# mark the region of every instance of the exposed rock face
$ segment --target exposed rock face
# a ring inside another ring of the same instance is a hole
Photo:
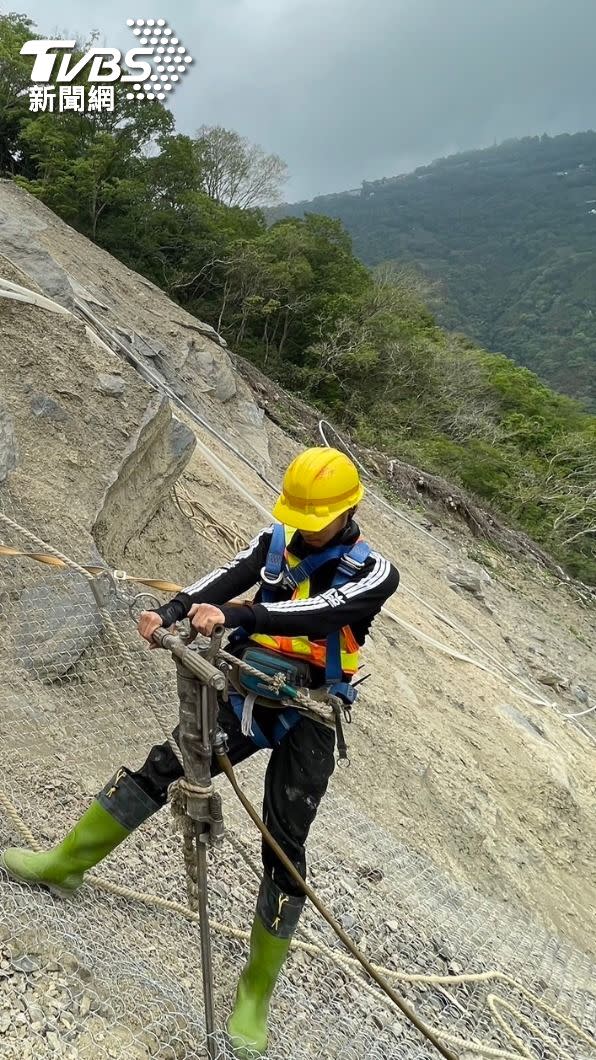
[[[490,576],[481,568],[474,570],[462,567],[452,567],[447,570],[447,578],[452,588],[456,591],[462,590],[466,593],[468,593],[480,600],[484,600],[484,591],[491,582]]]
[[[125,383],[119,376],[100,373],[94,388],[106,396],[115,397],[122,397],[125,391]]]
[[[20,218],[11,217],[4,203],[0,199],[0,252],[15,265],[23,269],[30,278],[34,280],[43,293],[68,309],[72,309],[74,305],[73,292],[65,271],[34,236],[46,226],[42,222],[31,219],[27,226],[23,226]]]
[[[223,356],[220,350],[209,345],[203,340],[196,340],[192,338],[189,343],[187,356],[183,363],[181,375],[192,378],[197,372],[207,383],[216,399],[221,402],[227,402],[236,396],[238,391],[237,378],[233,371],[229,357]]]
[[[251,389],[238,375],[224,339],[209,324],[198,320],[170,301],[156,285],[127,268],[66,225],[43,204],[11,182],[0,180],[0,254],[9,259],[11,274],[6,277],[13,282],[22,282],[18,272],[28,278],[26,282],[63,306],[80,314],[106,345],[117,353],[120,364],[128,358],[141,372],[146,366],[145,378],[162,382],[190,407],[197,409],[265,469],[270,467],[267,432]],[[118,398],[119,384],[97,384],[104,394]]]
[[[35,586],[27,588],[21,593],[16,611],[16,625],[15,648],[18,662],[40,679],[53,680],[64,675],[75,666],[80,657],[101,632],[103,624],[95,598],[87,580],[77,572],[53,573],[47,580]]]
[[[172,416],[167,399],[155,397],[149,405],[139,429],[131,439],[113,479],[105,494],[93,528],[93,535],[106,561],[115,563],[126,548],[128,541],[142,531],[168,496],[173,485],[190,459],[197,442],[192,431]]]
[[[0,404],[0,485],[6,480],[11,471],[16,468],[18,460],[18,453],[16,437],[13,418],[6,407]]]
[[[30,405],[33,415],[37,417],[44,417],[57,423],[63,423],[68,419],[68,415],[58,402],[46,394],[42,393],[33,393],[30,398]]]

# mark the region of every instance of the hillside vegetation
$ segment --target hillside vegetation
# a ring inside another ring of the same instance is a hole
[[[151,280],[193,314],[210,323],[240,353],[370,443],[463,485],[542,543],[575,575],[596,583],[594,539],[596,532],[596,420],[574,401],[550,391],[536,376],[502,356],[485,353],[469,340],[442,332],[424,302],[424,290],[413,276],[390,266],[371,273],[354,255],[350,238],[339,220],[315,215],[285,219],[268,228],[260,205],[275,189],[283,164],[222,129],[202,130],[193,138],[176,133],[172,115],[157,102],[136,103],[117,91],[115,111],[91,114],[31,114],[24,91],[31,67],[19,54],[22,42],[33,34],[30,22],[15,15],[0,17],[0,162],[1,171],[46,203],[69,224]]]
[[[553,387],[596,406],[596,132],[516,139],[486,150],[463,153],[439,160],[410,174],[374,182],[364,182],[361,189],[275,210],[274,217],[315,212],[341,219],[353,237],[357,255],[370,266],[391,260],[413,264],[437,284],[433,302],[441,325],[462,330],[488,348],[505,353],[539,375]]]

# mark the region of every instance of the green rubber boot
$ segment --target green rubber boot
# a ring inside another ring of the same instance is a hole
[[[110,853],[140,824],[160,807],[136,783],[125,770],[121,769],[108,783],[74,827],[60,843],[49,851],[36,853],[26,849],[10,848],[0,853],[0,864],[11,877],[22,883],[46,886],[54,893],[64,897],[72,894],[83,884],[85,871],[94,866]]]
[[[249,1060],[266,1052],[268,1039],[268,1017],[271,998],[281,970],[288,954],[295,929],[304,904],[304,899],[285,895],[268,877],[264,877],[259,894],[256,913],[251,932],[249,960],[241,975],[237,989],[235,1005],[227,1024],[227,1030],[235,1056],[240,1060]]]

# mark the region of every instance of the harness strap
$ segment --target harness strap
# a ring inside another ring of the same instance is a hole
[[[338,563],[332,583],[332,588],[341,588],[364,566],[370,554],[370,547],[363,539],[352,545],[336,545],[304,559],[292,568],[287,561],[284,523],[275,522],[273,528],[272,537],[266,561],[261,573],[261,598],[266,604],[274,599],[274,590],[281,585],[295,588],[307,579],[324,564],[337,559]],[[353,702],[355,695],[349,693],[350,685],[343,681],[341,650],[341,629],[326,637],[326,661],[325,678],[326,684],[336,686],[337,694]],[[242,636],[239,630],[232,638],[237,644]]]
[[[293,708],[285,708],[280,710],[273,732],[273,740],[270,742],[252,716],[256,696],[248,695],[244,697],[232,691],[229,695],[229,701],[235,715],[241,724],[243,734],[249,737],[259,749],[272,749],[277,746],[289,731],[297,724],[301,717],[300,712]]]
[[[281,583],[285,562],[285,528],[283,523],[274,523],[271,541],[265,564],[260,573],[260,577],[262,585],[261,592],[263,602],[272,602],[274,595],[273,590]]]
[[[332,588],[340,588],[353,578],[355,572],[361,569],[370,555],[370,546],[364,541],[358,541],[348,552],[344,552],[338,566],[332,582]],[[339,630],[327,636],[326,665],[325,682],[330,685],[337,685],[342,683],[343,674],[341,660],[341,635]],[[337,694],[342,694],[342,690],[338,690]]]
[[[297,565],[292,567],[288,566],[284,573],[284,582],[295,588],[303,582],[310,578],[314,572],[327,563],[335,559],[341,559],[345,554],[345,546],[340,545],[325,550],[321,553],[311,555],[307,557]]]

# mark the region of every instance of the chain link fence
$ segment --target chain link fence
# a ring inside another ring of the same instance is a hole
[[[431,863],[387,835],[342,795],[339,772],[317,818],[309,844],[311,882],[350,935],[462,1060],[478,1057],[585,1060],[596,1057],[591,1031],[596,1024],[596,969],[590,959],[509,907],[498,906],[450,880]],[[206,1056],[197,917],[188,911],[180,839],[172,831],[167,810],[150,820],[89,877],[91,883],[66,902],[0,877],[0,1057],[10,1060],[146,1060],[197,1060]],[[178,716],[174,664],[165,652],[147,652],[129,612],[134,593],[110,582],[99,604],[83,574],[20,557],[0,557],[0,744],[3,766],[0,787],[0,845],[22,845],[25,824],[43,849],[60,839],[110,775],[123,763],[135,769],[164,734],[152,708],[158,708],[173,728]],[[313,909],[307,909],[272,1005],[270,1060],[429,1060],[437,1054],[364,977]],[[227,838],[222,849],[209,854],[217,1026],[223,1026],[246,953],[259,876],[260,839],[223,779],[216,781],[224,799]],[[2,512],[26,531],[36,527],[5,487],[0,491],[0,542],[21,551],[43,550],[1,517]],[[50,541],[82,563],[98,563],[89,536],[64,521],[62,539]],[[253,801],[260,802],[266,757],[262,752],[236,771]],[[217,1035],[217,1056],[232,1058],[224,1035]]]

